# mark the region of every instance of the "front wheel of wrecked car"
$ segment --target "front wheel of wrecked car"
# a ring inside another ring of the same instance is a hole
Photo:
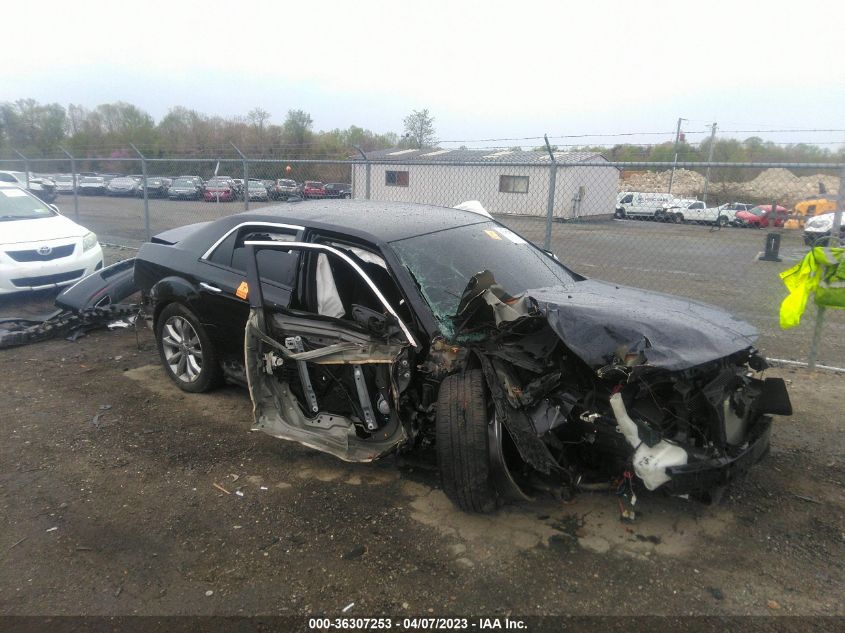
[[[469,512],[488,513],[496,509],[498,498],[491,474],[491,464],[488,446],[489,416],[483,375],[481,370],[473,369],[461,374],[450,375],[441,382],[438,397],[436,419],[436,444],[439,470],[443,489],[448,498],[462,510]]]
[[[214,348],[205,330],[191,311],[181,304],[171,303],[162,310],[156,322],[156,338],[161,360],[169,377],[184,391],[197,393],[206,391],[215,387],[221,382],[221,371]]]

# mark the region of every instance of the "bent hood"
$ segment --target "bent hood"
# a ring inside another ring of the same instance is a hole
[[[643,352],[645,364],[670,370],[681,370],[715,360],[743,350],[753,345],[758,333],[754,327],[718,308],[691,300],[592,280],[583,280],[564,288],[544,289],[527,291],[551,327],[569,349],[592,367],[599,368],[614,362],[614,358],[629,352]]]
[[[47,241],[56,239],[81,237],[88,233],[88,230],[62,215],[0,222],[0,243],[5,244],[11,244],[40,241]]]

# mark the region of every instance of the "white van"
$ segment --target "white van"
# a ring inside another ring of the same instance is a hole
[[[672,207],[676,198],[672,194],[664,193],[622,192],[617,195],[615,218],[654,219],[666,221],[666,210]]]

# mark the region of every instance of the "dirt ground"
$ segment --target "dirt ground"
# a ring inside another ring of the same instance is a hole
[[[0,352],[0,614],[164,615],[337,614],[351,602],[350,616],[472,613],[476,614],[845,615],[845,461],[842,396],[845,376],[804,370],[769,370],[788,379],[795,411],[791,418],[776,418],[770,456],[730,489],[716,507],[658,495],[640,495],[638,520],[630,525],[619,522],[617,500],[608,493],[580,494],[571,504],[549,500],[506,508],[489,517],[457,512],[441,493],[435,473],[423,465],[398,464],[392,457],[373,465],[346,464],[312,450],[249,431],[252,413],[247,392],[232,386],[207,395],[183,394],[170,383],[159,366],[150,330],[96,331],[74,342],[59,340]]]

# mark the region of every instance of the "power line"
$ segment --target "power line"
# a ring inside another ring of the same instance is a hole
[[[674,135],[674,130],[659,132],[635,132],[613,133],[577,134],[548,136],[549,139],[600,138],[646,136],[667,136]],[[721,130],[722,134],[735,133],[757,133],[761,134],[782,133],[845,133],[845,129],[822,129],[800,128],[783,128],[764,130],[758,129],[736,130]],[[532,136],[528,137],[496,138],[455,140],[438,140],[437,143],[474,143],[520,141],[536,141],[543,140],[545,136]],[[710,129],[704,130],[681,130],[686,134],[710,134]]]

